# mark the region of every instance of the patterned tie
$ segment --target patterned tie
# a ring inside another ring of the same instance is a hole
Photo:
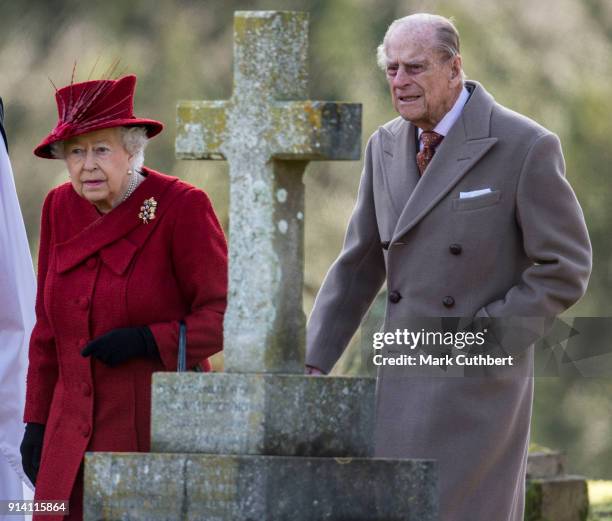
[[[416,157],[417,165],[421,175],[423,175],[435,152],[436,147],[437,147],[445,137],[433,131],[423,131],[421,134],[420,139],[423,144],[423,149],[417,153]]]

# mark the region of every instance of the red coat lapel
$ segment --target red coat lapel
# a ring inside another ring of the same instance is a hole
[[[145,168],[146,180],[139,185],[130,198],[107,214],[92,220],[93,215],[97,215],[94,206],[75,194],[74,204],[80,207],[86,204],[89,208],[84,210],[87,224],[71,238],[55,245],[56,270],[59,274],[75,267],[99,251],[101,260],[118,274],[122,274],[128,267],[134,254],[155,227],[174,198],[182,190],[167,190],[179,180]],[[145,200],[153,197],[158,203],[156,217],[146,225],[139,216],[140,208]],[[142,228],[138,233],[130,234],[138,228]],[[83,215],[83,210],[74,212]]]

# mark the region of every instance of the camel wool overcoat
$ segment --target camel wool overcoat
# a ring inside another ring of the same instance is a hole
[[[222,348],[222,327],[227,288],[227,251],[225,237],[208,198],[204,192],[178,179],[144,168],[146,178],[126,201],[102,216],[67,183],[51,190],[43,205],[38,268],[38,289],[35,326],[31,337],[24,421],[46,424],[41,464],[36,483],[35,498],[41,500],[69,500],[86,451],[148,451],[150,447],[150,390],[152,374],[157,371],[175,371],[177,367],[178,324],[183,319],[187,326],[187,366],[193,367]],[[89,341],[114,329],[146,325],[151,329],[159,350],[160,358],[137,357],[113,367],[80,353]],[[155,218],[146,223],[139,216],[144,201],[152,198],[157,202]]]
[[[307,331],[307,364],[329,372],[342,353],[382,284],[387,281],[388,297],[384,330],[393,331],[414,318],[465,317],[553,317],[567,309],[585,293],[591,269],[591,247],[583,214],[574,193],[564,175],[564,161],[558,137],[531,120],[496,103],[478,82],[466,81],[470,97],[421,178],[416,166],[417,128],[400,117],[378,128],[368,143],[357,203],[352,215],[341,254],[328,273],[314,304]],[[471,377],[411,377],[387,366],[379,367],[377,389],[376,455],[382,457],[435,459],[438,465],[440,521],[523,521],[526,466],[533,388],[528,348],[520,359],[519,375]]]

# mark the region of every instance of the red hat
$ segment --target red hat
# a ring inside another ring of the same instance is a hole
[[[50,145],[55,142],[64,140],[93,131],[108,128],[122,126],[144,126],[147,130],[147,136],[151,138],[161,132],[164,124],[154,120],[136,118],[133,113],[133,99],[136,81],[136,75],[129,75],[117,80],[95,80],[71,84],[56,91],[56,97],[59,119],[54,129],[34,150],[34,154],[43,158],[55,158],[51,153]]]

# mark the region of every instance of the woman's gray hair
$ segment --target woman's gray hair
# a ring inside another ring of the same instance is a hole
[[[382,42],[377,49],[377,62],[382,71],[386,70],[387,64],[387,59],[386,50],[389,38],[396,29],[405,28],[413,28],[416,30],[422,30],[428,28],[432,29],[435,34],[435,38],[434,49],[442,56],[443,62],[460,54],[460,40],[458,31],[453,23],[453,20],[442,16],[425,13],[418,13],[394,20],[387,30]]]
[[[128,154],[132,155],[131,166],[132,170],[136,172],[140,172],[144,162],[144,151],[148,142],[147,133],[147,129],[141,126],[127,127],[120,127],[120,128],[123,145]]]
[[[140,172],[144,163],[144,151],[148,142],[147,129],[142,126],[134,126],[132,127],[122,126],[117,128],[119,128],[122,144],[127,153],[131,155],[130,168],[134,171]],[[51,153],[55,158],[64,159],[64,141],[56,141],[50,145]]]

